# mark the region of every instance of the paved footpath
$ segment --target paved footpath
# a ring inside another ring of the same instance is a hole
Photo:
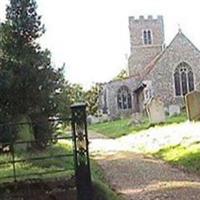
[[[162,161],[149,157],[145,156],[141,154],[132,152],[128,152],[126,146],[126,151],[122,151],[122,148],[118,148],[119,144],[117,142],[117,148],[120,150],[112,151],[99,151],[99,146],[96,148],[98,151],[95,150],[95,146],[100,144],[102,149],[104,143],[107,147],[109,143],[113,150],[114,149],[113,145],[116,145],[116,141],[102,137],[98,138],[99,134],[96,134],[96,136],[90,139],[90,144],[92,148],[91,153],[98,162],[104,171],[107,179],[113,189],[127,200],[200,200],[200,178],[196,175],[184,172],[184,171],[171,166],[167,164]],[[122,147],[127,145],[121,144]]]

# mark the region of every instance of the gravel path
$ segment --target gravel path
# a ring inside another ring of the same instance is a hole
[[[91,153],[101,166],[104,171],[107,178],[112,187],[127,200],[200,200],[200,178],[196,175],[188,173],[167,164],[162,161],[139,154],[141,147],[138,149],[137,142],[140,147],[141,144],[146,145],[147,150],[151,150],[154,151],[172,143],[181,143],[188,144],[199,140],[199,136],[195,133],[199,132],[200,124],[198,123],[195,124],[185,123],[177,125],[172,125],[160,128],[156,128],[146,131],[141,132],[140,136],[129,135],[119,139],[114,140],[110,139],[95,137],[97,139],[90,139]],[[176,138],[176,142],[174,142],[174,134],[178,135]]]
[[[115,190],[122,195],[125,199],[130,200],[200,200],[200,179],[194,175],[186,173],[176,168],[174,168],[166,164],[161,161],[146,157],[142,155],[131,153],[123,152],[119,152],[112,155],[108,155],[96,157],[97,160],[103,169],[108,181]]]

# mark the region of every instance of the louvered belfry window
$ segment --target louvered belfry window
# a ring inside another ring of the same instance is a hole
[[[152,44],[152,34],[151,30],[144,30],[143,33],[143,41],[145,45],[149,45]]]

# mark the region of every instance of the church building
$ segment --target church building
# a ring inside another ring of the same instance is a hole
[[[129,17],[130,45],[130,54],[128,62],[128,70],[129,78],[122,80],[117,80],[111,81],[105,84],[100,99],[102,112],[108,114],[112,119],[124,115],[131,114],[137,112],[143,112],[145,108],[145,104],[153,97],[159,96],[164,103],[166,110],[169,105],[177,105],[184,106],[184,96],[191,91],[200,89],[200,52],[188,38],[184,34],[179,28],[178,32],[168,46],[165,45],[165,37],[163,19],[162,15],[155,18],[149,15],[146,19],[143,15],[138,18]]]

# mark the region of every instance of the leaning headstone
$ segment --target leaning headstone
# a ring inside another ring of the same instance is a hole
[[[146,108],[148,116],[150,123],[155,124],[156,124],[160,123],[165,122],[166,118],[165,115],[164,104],[159,97],[153,97],[148,103],[146,106]]]
[[[186,95],[185,100],[186,98],[186,107],[188,118],[191,121],[195,121],[200,119],[200,92],[196,91],[194,91]]]
[[[169,105],[169,111],[168,109],[169,115],[169,117],[173,116],[178,115],[181,113],[180,106],[178,105]]]

